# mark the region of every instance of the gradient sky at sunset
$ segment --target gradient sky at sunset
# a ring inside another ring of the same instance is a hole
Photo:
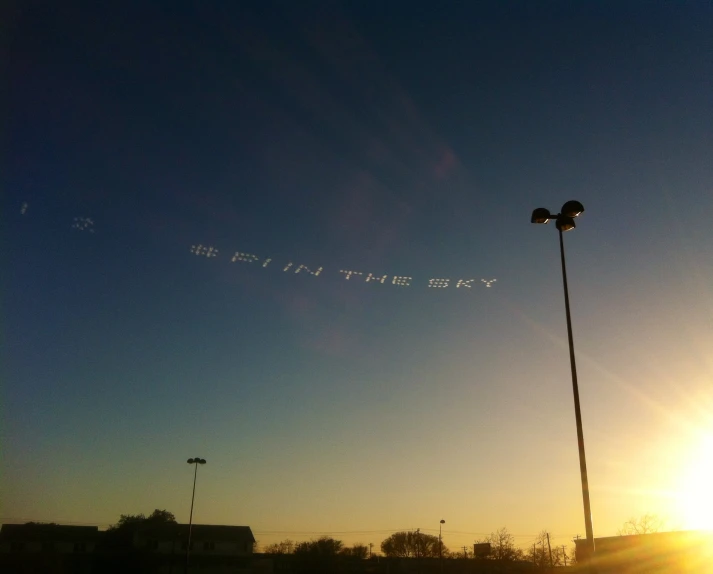
[[[167,509],[188,521],[192,475],[189,456],[208,459],[199,470],[194,521],[201,523],[250,525],[261,543],[331,534],[347,542],[379,543],[393,531],[418,528],[435,534],[444,518],[444,543],[454,549],[505,525],[524,546],[545,528],[559,545],[585,535],[557,236],[554,226],[530,225],[530,211],[577,198],[587,209],[565,238],[595,536],[613,535],[629,517],[655,512],[671,528],[713,528],[713,283],[713,5],[709,2],[414,2],[338,1],[142,2],[21,3],[8,18],[9,90],[3,204],[2,502],[1,521],[43,520],[109,525],[125,514]],[[191,252],[193,245],[218,249],[215,258]],[[231,260],[236,252],[258,256],[254,263]],[[430,279],[450,279],[448,288],[429,287]]]

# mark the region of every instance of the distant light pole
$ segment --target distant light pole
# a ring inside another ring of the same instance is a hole
[[[206,464],[206,460],[199,458],[191,458],[187,460],[187,464],[194,464],[195,466],[193,488],[189,524],[188,538],[186,552],[185,574],[189,573],[188,572],[189,562],[191,543],[192,527],[192,518],[195,494],[195,489],[197,474],[197,469],[199,464]]]
[[[443,566],[442,543],[442,525],[445,524],[445,520],[441,519],[439,525],[439,554],[440,570],[441,574],[442,574],[443,570]]]
[[[566,202],[562,207],[560,213],[554,216],[555,220],[555,225],[559,233],[559,237],[564,293],[570,360],[578,443],[585,525],[589,559],[593,557],[594,543],[585,452],[581,416],[579,394],[572,331],[568,289],[563,241],[562,233],[576,228],[574,218],[578,217],[585,209],[580,202],[572,200]],[[545,208],[538,208],[533,211],[531,218],[531,223],[546,224],[552,217],[549,211]]]

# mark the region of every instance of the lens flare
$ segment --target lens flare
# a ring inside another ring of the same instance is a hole
[[[713,432],[708,432],[693,449],[687,465],[683,470],[678,489],[678,498],[679,510],[687,529],[713,530]]]

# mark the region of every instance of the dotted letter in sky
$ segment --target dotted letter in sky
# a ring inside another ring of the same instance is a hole
[[[216,257],[218,253],[218,249],[209,246],[205,246],[198,244],[200,245],[195,245],[191,247],[190,251],[198,256],[206,256],[207,258]]]
[[[435,278],[429,280],[429,288],[445,288],[449,286],[449,283],[450,279]]]
[[[410,281],[413,277],[395,276],[394,275],[392,282],[393,285],[408,286],[410,285]]]
[[[381,277],[373,275],[374,274],[369,273],[366,279],[366,282],[375,281],[380,282],[382,285],[388,276],[386,275],[381,276]]]
[[[297,269],[295,270],[295,274],[302,272],[300,271],[305,271],[310,274],[317,276],[322,272],[323,268],[321,267],[317,268],[314,272],[312,271],[304,265],[299,265]]]
[[[348,270],[340,270],[340,273],[344,273],[346,278],[344,279],[349,280],[352,275],[361,275],[364,273]]]
[[[240,252],[236,252],[234,256],[233,256],[231,260],[232,262],[241,261],[251,263],[259,259],[256,255],[247,253]]]

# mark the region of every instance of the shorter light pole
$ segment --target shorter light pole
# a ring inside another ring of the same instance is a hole
[[[191,458],[187,460],[187,464],[194,464],[195,466],[193,488],[189,524],[188,538],[186,552],[185,574],[189,573],[188,572],[189,562],[191,543],[192,527],[192,518],[195,494],[195,489],[197,474],[197,469],[199,464],[206,464],[206,460],[199,458]]]
[[[440,570],[441,574],[443,573],[443,565],[442,542],[442,525],[445,524],[445,520],[441,518],[439,525],[439,552]]]

